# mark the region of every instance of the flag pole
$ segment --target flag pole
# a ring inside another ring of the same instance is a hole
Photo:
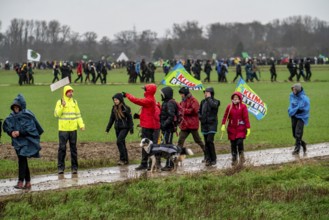
[[[225,126],[226,128],[226,124],[228,120],[229,115],[233,105],[233,104],[232,102],[229,110],[229,111],[225,120]],[[224,133],[222,130],[220,139],[221,141],[223,137],[223,133]]]

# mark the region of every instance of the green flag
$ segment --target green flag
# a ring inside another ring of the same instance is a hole
[[[204,90],[202,83],[187,72],[181,63],[178,63],[173,69],[161,82],[161,84],[165,85],[174,86],[182,86],[187,87],[193,90]]]

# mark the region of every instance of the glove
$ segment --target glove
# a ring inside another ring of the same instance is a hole
[[[125,98],[126,97],[126,93],[124,92],[122,92],[123,97]]]
[[[246,138],[247,137],[250,135],[250,128],[247,128]]]
[[[224,132],[226,131],[225,125],[224,123],[221,127],[221,131]]]
[[[134,113],[133,118],[134,119],[139,119],[140,117],[140,115],[136,113]]]
[[[133,134],[134,133],[134,129],[132,127],[130,130],[130,134]]]

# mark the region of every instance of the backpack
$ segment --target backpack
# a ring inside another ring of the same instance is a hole
[[[175,128],[177,128],[179,125],[180,127],[180,125],[183,120],[183,108],[179,105],[181,104],[177,103],[174,99],[172,99],[169,101],[175,103],[176,107],[175,110],[175,114],[173,122]]]

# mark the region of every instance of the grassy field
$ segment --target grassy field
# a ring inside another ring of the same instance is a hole
[[[291,82],[283,82],[288,76],[288,72],[284,66],[278,66],[278,83],[272,83],[268,80],[269,76],[268,67],[262,67],[262,77],[260,82],[250,84],[251,88],[259,95],[268,106],[268,114],[263,120],[258,121],[250,114],[251,124],[251,135],[248,139],[247,143],[273,147],[280,146],[287,146],[292,143],[291,134],[290,120],[287,114]],[[111,70],[108,75],[108,85],[98,85],[74,84],[72,85],[75,90],[74,96],[78,101],[86,127],[86,132],[79,132],[79,141],[115,142],[114,131],[109,135],[105,135],[105,130],[113,103],[111,98],[115,93],[125,91],[133,94],[137,97],[143,97],[143,91],[140,84],[126,84],[127,76],[125,70]],[[35,81],[37,85],[27,85],[21,86],[17,85],[17,75],[12,71],[0,71],[0,92],[1,96],[0,111],[0,118],[5,118],[10,112],[9,106],[18,93],[22,93],[25,97],[27,101],[27,108],[34,112],[45,131],[42,137],[42,142],[57,142],[57,120],[53,115],[55,104],[62,94],[62,90],[50,92],[49,83],[52,79],[52,75],[50,70],[47,71],[35,70]],[[328,104],[323,98],[329,96],[329,66],[318,66],[313,68],[313,82],[303,83],[304,88],[311,101],[311,112],[310,123],[305,130],[305,139],[310,143],[323,142],[329,140],[327,133],[329,130],[329,120],[326,115]],[[236,83],[218,84],[216,81],[216,76],[214,70],[212,76],[213,82],[204,84],[215,88],[215,95],[221,102],[218,118],[221,120],[225,108],[230,102],[230,96],[234,91]],[[133,113],[138,112],[140,108],[127,100],[125,101],[132,109]],[[139,139],[136,131],[134,135],[128,135],[127,142],[137,141]],[[199,91],[192,91],[193,94],[200,102],[203,98],[203,93]],[[164,74],[159,70],[156,74],[156,81],[159,83]],[[178,93],[178,87],[174,87],[174,95],[177,101],[181,99]],[[228,78],[230,82],[233,79],[235,70],[231,69]],[[10,139],[7,135],[3,135],[2,142],[9,143]],[[158,91],[156,97],[158,101],[162,101]],[[216,142],[220,141],[220,135],[216,135]],[[139,120],[134,120],[136,126]],[[163,84],[158,87],[163,89]],[[227,142],[226,137],[222,142]],[[173,140],[177,142],[177,137]]]
[[[325,161],[305,161],[298,163],[258,168],[251,167],[230,169],[182,176],[173,175],[165,178],[149,179],[145,176],[138,179],[134,179],[114,184],[105,184],[61,191],[22,194],[0,199],[0,218],[5,219],[132,219],[329,219],[329,213],[329,160]]]
[[[0,219],[169,219],[329,219],[329,177],[328,173],[329,161],[307,161],[303,161],[291,164],[258,168],[250,167],[229,169],[222,171],[211,171],[197,174],[181,176],[173,175],[164,178],[152,179],[145,177],[114,184],[105,184],[52,192],[29,193],[0,199]],[[261,81],[248,84],[268,104],[268,115],[259,122],[251,115],[251,134],[245,142],[246,150],[293,146],[290,122],[287,112],[291,82],[285,82],[289,75],[285,66],[278,66],[278,83],[269,82],[269,67],[262,67]],[[127,84],[127,76],[124,70],[115,70],[108,73],[108,85],[72,84],[75,91],[75,97],[78,101],[86,126],[86,131],[79,133],[78,142],[115,142],[114,134],[104,135],[112,103],[113,94],[124,91],[142,98],[143,92],[140,84],[133,85]],[[34,112],[45,131],[42,137],[42,142],[57,142],[57,120],[53,115],[55,103],[61,96],[61,91],[50,92],[49,84],[52,79],[51,71],[36,71],[35,76],[36,85],[18,86],[16,74],[12,71],[0,71],[0,118],[5,118],[10,112],[9,106],[18,93],[22,93],[27,101],[27,107]],[[312,82],[301,83],[311,100],[311,112],[310,123],[305,129],[304,139],[309,143],[329,142],[328,102],[324,100],[329,94],[329,66],[314,66]],[[216,75],[213,70],[212,82],[204,85],[214,87],[216,96],[221,102],[219,116],[221,120],[226,105],[230,102],[230,96],[237,85],[233,83],[221,84],[216,83]],[[56,161],[48,161],[41,158],[41,160],[30,160],[29,164],[33,175],[56,171]],[[0,159],[0,178],[15,177],[17,173],[17,165],[15,160]],[[79,160],[80,169],[114,165],[113,162],[91,160]],[[220,135],[216,134],[216,146],[229,145],[226,137],[220,140]],[[127,142],[135,142],[139,139],[136,133],[127,137]],[[200,101],[203,97],[202,92],[192,91],[193,95]],[[156,74],[157,84],[162,79],[163,73],[159,70]],[[133,112],[138,112],[139,108],[126,100]],[[10,143],[9,137],[3,133],[2,142]],[[228,77],[230,82],[235,75],[231,68]],[[175,98],[179,100],[178,88],[174,88]],[[156,97],[160,102],[160,95],[157,91]],[[194,143],[190,137],[189,142]],[[139,122],[135,120],[135,126]],[[176,136],[174,142],[178,141]]]
[[[245,151],[258,149],[293,146],[294,142],[291,132],[290,119],[287,114],[291,82],[283,81],[289,76],[285,66],[278,66],[278,83],[271,83],[265,76],[269,76],[268,67],[263,67],[261,81],[248,84],[268,105],[268,113],[265,118],[259,121],[252,115],[250,115],[251,125],[251,134],[245,142]],[[116,141],[114,131],[106,135],[105,130],[113,103],[111,98],[115,93],[125,91],[133,94],[137,97],[143,97],[142,84],[126,84],[127,76],[124,69],[110,71],[107,78],[110,84],[104,85],[76,84],[72,85],[75,90],[74,96],[78,101],[87,130],[79,133],[78,142],[101,142],[109,144]],[[41,142],[58,142],[57,120],[53,115],[55,104],[62,94],[61,90],[51,92],[49,86],[52,79],[51,71],[36,71],[35,76],[36,85],[27,85],[21,86],[17,85],[17,75],[12,71],[0,71],[0,92],[1,96],[0,109],[0,118],[5,118],[10,112],[9,106],[18,93],[22,93],[25,97],[27,102],[27,108],[33,111],[45,131],[41,138]],[[329,66],[315,66],[313,70],[313,81],[302,84],[311,101],[311,113],[309,125],[305,127],[304,140],[308,143],[329,142],[329,131],[328,102],[323,99],[329,95]],[[230,103],[230,97],[235,89],[236,83],[219,84],[215,81],[217,76],[213,71],[212,76],[213,81],[204,86],[213,86],[215,90],[215,95],[221,102],[219,113],[219,120],[223,117],[225,107]],[[55,172],[56,168],[55,156],[51,159],[31,160],[30,165],[33,175]],[[84,158],[79,157],[79,167],[83,169],[114,165],[114,161],[102,158]],[[7,160],[5,155],[0,161],[0,178],[15,177],[17,172],[17,165],[15,160]],[[229,142],[226,136],[220,141],[220,131],[215,137],[216,144],[218,153],[229,153]],[[132,143],[140,141],[136,127],[135,134],[127,136],[127,142]],[[199,91],[192,91],[193,95],[199,100],[203,99],[203,93]],[[139,107],[126,100],[134,113],[139,111]],[[159,83],[164,74],[159,70],[156,74],[156,82]],[[2,143],[10,143],[9,135],[3,134]],[[228,77],[230,82],[234,76],[234,71],[231,67]],[[181,99],[178,93],[178,87],[174,87],[176,101]],[[191,136],[187,139],[187,143],[194,144]],[[157,100],[161,102],[160,91],[156,95]],[[139,124],[139,120],[134,120],[135,125]],[[174,144],[178,137],[174,136]],[[163,89],[163,84],[158,86]],[[138,161],[130,161],[133,163]]]

